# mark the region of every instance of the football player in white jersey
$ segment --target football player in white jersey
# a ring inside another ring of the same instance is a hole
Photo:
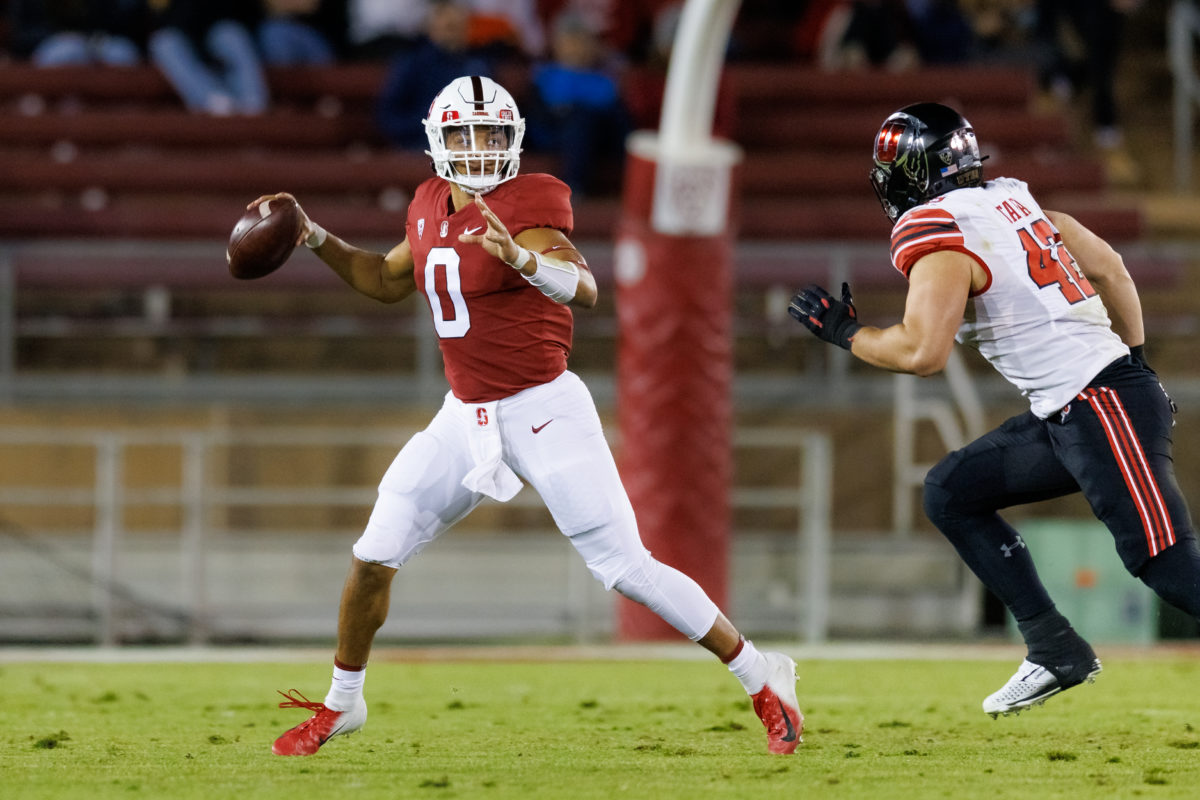
[[[860,324],[847,284],[837,299],[815,284],[794,296],[788,311],[821,339],[847,349],[863,361],[892,371],[927,376],[943,370],[955,340],[974,347],[1030,400],[1030,410],[942,459],[925,477],[924,510],[973,571],[1012,613],[1027,645],[1027,657],[1007,684],[983,701],[983,710],[994,717],[1037,705],[1051,695],[1093,679],[1102,667],[1093,650],[1055,607],[1019,534],[997,514],[999,509],[1081,491],[1112,534],[1125,567],[1168,602],[1200,617],[1200,558],[1189,513],[1174,476],[1171,455],[1174,406],[1145,360],[1142,312],[1136,289],[1119,253],[1069,215],[1041,208],[1022,181],[1004,177],[984,182],[981,156],[972,127],[957,111],[937,103],[919,103],[888,116],[877,136],[870,178],[884,210],[894,224],[891,239],[892,264],[910,281],[902,322],[884,329]]]

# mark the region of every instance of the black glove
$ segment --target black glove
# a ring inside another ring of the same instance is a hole
[[[851,339],[862,326],[856,320],[856,312],[848,284],[843,282],[840,301],[836,300],[823,288],[815,284],[810,284],[792,298],[787,311],[821,339],[849,350],[851,346]]]
[[[1150,368],[1147,362],[1144,350],[1144,344],[1141,345],[1130,347],[1130,355],[1134,362],[1154,373],[1153,368]]]
[[[1149,371],[1157,377],[1157,373],[1149,365],[1146,359],[1144,351],[1144,345],[1130,347],[1130,355],[1132,360],[1137,364]],[[1160,381],[1159,385],[1168,401],[1173,414],[1178,414],[1178,407],[1175,401],[1166,391]]]

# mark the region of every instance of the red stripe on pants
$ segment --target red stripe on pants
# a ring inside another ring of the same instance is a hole
[[[1143,450],[1117,394],[1107,388],[1089,389],[1079,396],[1090,404],[1104,428],[1123,478],[1137,507],[1146,536],[1149,554],[1153,557],[1175,542],[1174,532],[1161,495]]]

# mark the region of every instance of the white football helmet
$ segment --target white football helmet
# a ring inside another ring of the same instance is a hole
[[[432,102],[427,117],[423,122],[430,148],[426,153],[432,158],[436,175],[456,184],[469,193],[485,193],[517,175],[525,123],[510,93],[490,78],[478,76],[465,76],[456,79],[439,92]]]

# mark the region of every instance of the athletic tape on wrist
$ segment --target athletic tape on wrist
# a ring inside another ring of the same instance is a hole
[[[305,241],[305,245],[311,249],[319,248],[326,240],[327,236],[327,232],[322,226],[310,221],[309,225],[311,230]]]
[[[518,253],[514,261],[505,263],[508,263],[510,267],[519,271],[524,267],[532,256],[531,252],[527,249],[518,245]]]

